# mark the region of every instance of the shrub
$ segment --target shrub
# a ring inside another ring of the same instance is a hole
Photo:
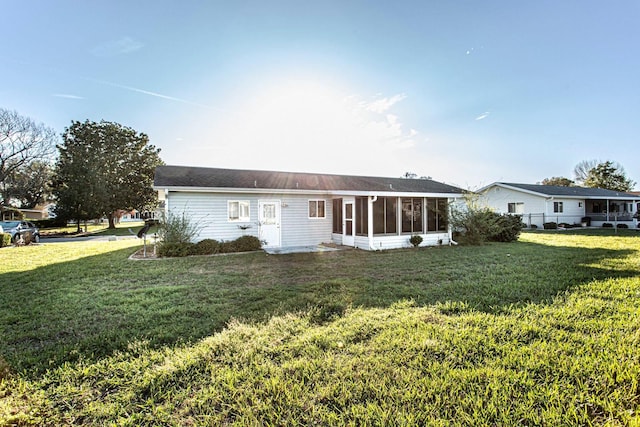
[[[557,229],[558,227],[557,223],[553,222],[545,222],[547,223],[543,223],[543,227],[545,230],[550,229]]]
[[[501,242],[512,242],[517,240],[524,225],[522,222],[522,217],[519,215],[511,215],[508,214],[504,215],[499,215],[496,219],[496,225],[488,237],[488,241]]]
[[[530,229],[536,229],[539,227],[535,224],[531,224]]]
[[[163,242],[157,249],[159,256],[164,257],[183,257],[196,254],[196,244],[189,242]]]
[[[11,234],[6,233],[2,233],[1,236],[0,243],[0,247],[5,247],[10,245],[11,243]]]
[[[188,217],[184,213],[181,215],[170,213],[159,226],[159,234],[162,241],[167,244],[172,243],[185,243],[190,242],[200,233],[200,228],[194,225]]]
[[[627,229],[629,228],[627,224],[617,224],[617,228],[620,229]]]
[[[196,243],[195,250],[198,255],[209,255],[219,253],[221,249],[221,243],[216,240],[212,239],[205,239]]]
[[[182,257],[192,255],[208,255],[220,253],[227,253],[256,251],[261,249],[261,242],[256,236],[244,236],[235,240],[226,242],[220,242],[213,239],[205,239],[197,243],[185,242],[164,242],[158,246],[158,255],[162,257]]]
[[[169,213],[160,224],[158,230],[160,238],[160,242],[157,249],[160,256],[185,256],[195,254],[195,245],[191,242],[200,233],[200,228],[194,225],[189,218],[183,213],[180,215]]]
[[[423,239],[420,235],[412,235],[409,240],[410,243],[416,248],[422,243]]]
[[[31,220],[35,225],[40,228],[59,228],[66,227],[67,223],[66,219],[59,217],[54,218],[43,219],[35,220]]]
[[[613,224],[611,223],[603,223],[602,226],[604,228],[613,228]]]
[[[255,251],[260,250],[262,245],[260,240],[254,236],[243,236],[233,241],[223,242],[221,245],[221,252],[225,253],[238,252],[244,252]]]
[[[461,243],[476,245],[481,244],[487,241],[504,242],[516,241],[523,227],[522,215],[499,214],[485,207],[483,208],[476,206],[472,201],[468,201],[466,208],[451,209],[451,223],[455,230],[461,233],[460,239]]]

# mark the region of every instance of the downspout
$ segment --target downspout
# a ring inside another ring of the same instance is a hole
[[[373,231],[373,203],[377,202],[378,196],[376,195],[370,197],[368,203],[368,219],[367,217],[368,225],[368,236],[369,246],[370,250],[377,250],[374,246]]]

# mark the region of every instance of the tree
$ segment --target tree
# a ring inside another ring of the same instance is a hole
[[[550,177],[552,178],[547,178],[543,179],[542,184],[542,185],[555,186],[572,186],[574,185],[574,181],[564,177]]]
[[[63,137],[64,143],[58,147],[60,155],[55,171],[54,190],[58,204],[57,214],[78,221],[85,220],[107,215],[109,222],[109,228],[115,228],[115,213],[119,210],[144,210],[154,207],[158,197],[152,187],[155,168],[163,163],[159,156],[160,149],[150,145],[147,135],[116,123],[103,121],[97,123],[88,120],[84,122],[73,121],[71,126],[65,130]]]
[[[574,169],[574,174],[575,182],[583,186],[585,181],[586,180],[590,170],[597,166],[601,162],[597,160],[583,160],[576,165]]]
[[[16,184],[15,180],[20,178],[21,174],[29,174],[28,170],[39,167],[31,163],[38,162],[47,164],[53,161],[56,151],[56,132],[43,124],[36,124],[32,119],[20,115],[15,111],[0,109],[0,182],[1,202],[3,206],[9,205],[12,196],[10,188]],[[31,189],[37,193],[39,189]]]
[[[584,181],[584,185],[593,188],[602,188],[622,192],[627,192],[632,190],[635,183],[634,181],[627,177],[623,167],[616,163],[610,161],[606,161],[596,165],[596,166],[589,170]]]
[[[51,164],[43,161],[35,160],[24,167],[16,171],[7,178],[5,188],[3,194],[10,199],[12,203],[17,204],[17,207],[31,209],[51,199],[51,181],[53,173],[53,169]]]
[[[433,179],[429,176],[417,176],[419,175],[413,172],[407,171],[401,177],[401,178],[406,179],[421,179],[430,180]]]

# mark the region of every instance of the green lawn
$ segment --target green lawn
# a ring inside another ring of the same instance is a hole
[[[63,235],[84,235],[87,233],[93,235],[114,235],[118,236],[135,234],[141,229],[144,224],[144,221],[132,221],[130,222],[123,222],[116,224],[116,229],[108,229],[108,224],[107,222],[96,224],[90,221],[85,225],[81,223],[81,233],[77,234],[77,225],[69,225],[65,227],[47,228],[40,229],[42,236]],[[156,232],[157,227],[153,225],[149,231],[151,233]]]
[[[271,256],[263,253],[141,261],[127,259],[140,246],[138,240],[40,245],[0,249],[0,378],[0,425],[313,425],[640,425],[640,236],[634,231],[525,232],[518,243],[377,252],[347,251]]]

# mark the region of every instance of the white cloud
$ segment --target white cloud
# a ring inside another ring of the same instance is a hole
[[[143,43],[125,35],[119,39],[106,42],[95,47],[90,52],[94,55],[100,57],[110,57],[134,52],[144,47]]]
[[[69,94],[52,94],[53,97],[63,98],[65,99],[82,100],[86,98],[80,96]]]
[[[406,94],[398,94],[391,97],[380,98],[372,101],[368,102],[362,104],[366,110],[372,112],[381,114],[389,110],[392,106],[406,98]]]
[[[482,120],[486,118],[490,115],[490,112],[484,112],[475,118],[476,121]]]

